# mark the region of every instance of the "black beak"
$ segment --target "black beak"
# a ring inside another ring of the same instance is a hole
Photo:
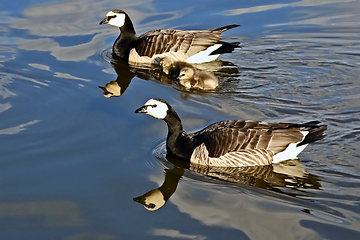
[[[99,23],[100,25],[108,23],[107,18],[105,18],[100,22]]]
[[[147,106],[143,106],[135,110],[135,113],[147,113]]]

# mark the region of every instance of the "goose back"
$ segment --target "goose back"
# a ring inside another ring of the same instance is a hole
[[[218,54],[230,52],[231,45],[233,49],[239,46],[239,43],[227,43],[228,46],[224,52],[219,51],[218,49],[224,44],[223,42],[217,45],[221,39],[220,33],[240,25],[229,25],[220,28],[208,30],[196,31],[190,31],[166,29],[160,29],[147,32],[140,36],[137,40],[135,46],[135,50],[140,57],[149,57],[150,59],[157,55],[158,56],[156,61],[165,56],[161,54],[170,52],[174,55],[172,58],[179,61],[185,61],[190,57],[209,48],[210,50],[209,54],[211,55],[213,51],[217,51],[213,58],[217,58]]]

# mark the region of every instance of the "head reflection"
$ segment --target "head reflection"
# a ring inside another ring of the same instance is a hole
[[[184,168],[175,166],[171,169],[165,169],[165,179],[162,185],[158,188],[150,191],[138,197],[133,198],[134,201],[139,203],[143,205],[147,210],[152,211],[157,210],[164,206],[168,200],[175,192],[179,181],[184,173]]]
[[[108,98],[113,97],[118,97],[122,95],[128,87],[132,79],[135,75],[135,73],[131,71],[131,69],[126,61],[120,60],[112,60],[112,62],[111,63],[117,75],[117,79],[115,81],[111,81],[104,86],[99,86],[103,91],[103,93],[104,97]]]

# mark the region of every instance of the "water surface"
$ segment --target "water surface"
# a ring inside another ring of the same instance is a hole
[[[271,4],[266,1],[250,1],[242,3],[235,1],[210,1],[170,3],[166,1],[94,1],[90,0],[58,1],[16,1],[0,3],[0,190],[0,239],[60,239],[69,240],[92,239],[332,239],[358,239],[360,235],[360,168],[358,164],[360,107],[359,67],[360,55],[359,1],[309,1],[279,1]],[[163,145],[167,132],[165,123],[148,116],[134,114],[134,110],[153,97],[165,98],[179,114],[187,131],[195,131],[213,122],[226,119],[255,119],[269,121],[292,121],[301,122],[319,120],[328,125],[327,138],[308,146],[297,160],[263,168],[239,169],[206,169],[188,165],[166,157]],[[161,28],[200,29],[214,28],[229,24],[242,25],[223,34],[225,41],[242,41],[242,48],[221,57],[216,63],[220,86],[218,91],[207,93],[186,91],[175,84],[159,81],[158,72],[143,70],[135,71],[110,63],[109,52],[119,32],[115,27],[98,25],[106,12],[118,7],[129,13],[139,34],[149,30]],[[159,188],[166,193],[167,203],[155,211],[149,211],[132,199]],[[105,98],[100,87],[117,80],[123,85],[118,97]]]

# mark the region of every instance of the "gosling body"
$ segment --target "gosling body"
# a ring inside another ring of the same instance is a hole
[[[188,89],[211,90],[216,89],[219,83],[218,78],[211,72],[199,69],[192,64],[187,62],[179,61],[174,61],[167,57],[165,57],[160,60],[160,65],[164,73],[170,78],[178,79],[180,85]]]
[[[195,68],[197,67],[191,66],[187,66],[182,68],[181,67],[178,78],[179,80],[179,84],[183,86],[188,89],[189,89],[212,90],[217,88],[218,86],[218,78],[211,72],[206,71]]]

